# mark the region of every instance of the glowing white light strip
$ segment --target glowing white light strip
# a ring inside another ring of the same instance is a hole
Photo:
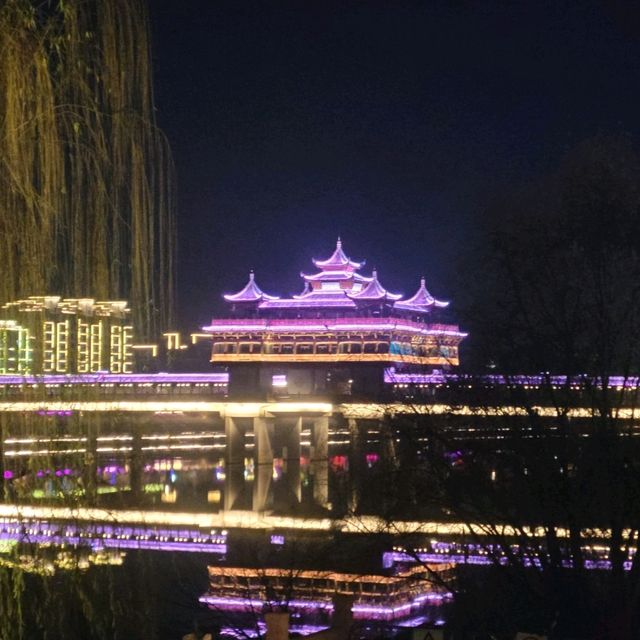
[[[63,437],[61,438],[39,438],[7,439],[3,442],[6,444],[28,444],[43,443],[60,442],[64,443],[81,442],[86,442],[88,438],[84,437],[75,438],[69,437]]]
[[[335,406],[329,403],[315,402],[293,402],[247,403],[166,400],[164,401],[99,401],[0,402],[0,412],[78,411],[95,412],[121,412],[174,413],[219,413],[223,417],[262,417],[280,413],[319,413],[323,414],[340,413],[345,417],[362,418],[379,418],[389,414],[453,415],[483,417],[520,416],[529,415],[529,409],[520,406],[479,407],[438,404],[426,405],[411,405],[400,403],[347,403]],[[622,408],[617,411],[617,418],[623,420],[640,419],[640,408]],[[566,415],[572,418],[594,418],[595,412],[588,408],[573,408],[566,411]],[[533,406],[530,410],[542,417],[558,417],[559,413],[554,407]]]
[[[307,412],[329,414],[334,410],[332,404],[320,402],[284,402],[262,403],[243,403],[192,401],[126,401],[85,401],[9,402],[0,402],[0,412],[74,411],[103,412],[117,411],[162,413],[173,412],[196,413],[212,413],[219,412],[222,416],[227,415],[235,417],[258,417],[273,413],[303,413]]]
[[[205,439],[213,439],[221,437],[224,437],[223,434],[206,434],[177,434],[173,435],[169,434],[142,436],[141,440],[179,440],[198,439],[196,440]]]
[[[37,450],[8,450],[3,454],[7,457],[34,456],[57,454],[71,454],[86,453],[86,448],[76,448],[78,449],[54,450],[47,449]]]
[[[223,511],[216,513],[181,513],[135,510],[110,510],[95,508],[77,508],[0,504],[0,518],[14,518],[40,520],[48,519],[99,522],[130,524],[188,526],[206,528],[241,528],[267,530],[274,529],[290,529],[323,531],[334,530],[350,533],[367,533],[385,531],[396,534],[420,534],[436,536],[465,536],[469,535],[519,537],[523,534],[532,537],[544,538],[548,532],[544,527],[516,528],[508,525],[500,526],[477,524],[471,527],[465,523],[445,523],[429,521],[396,521],[390,526],[386,520],[372,516],[362,516],[340,520],[325,518],[300,518],[263,515],[259,512],[245,511]],[[587,528],[583,530],[582,537],[586,539],[607,539],[611,537],[611,530]],[[567,538],[570,530],[556,527],[555,534],[560,538]],[[625,529],[622,534],[624,541],[634,534],[635,530]]]
[[[221,444],[208,445],[196,444],[190,445],[161,445],[153,446],[141,447],[141,450],[157,451],[172,450],[202,450],[221,449],[225,449],[225,445]]]

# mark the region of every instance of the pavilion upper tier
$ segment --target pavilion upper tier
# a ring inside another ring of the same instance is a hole
[[[375,269],[369,277],[359,272],[366,263],[351,260],[345,253],[339,238],[335,249],[330,257],[324,260],[312,260],[318,271],[310,274],[300,273],[305,285],[302,293],[288,298],[282,298],[264,293],[257,284],[252,271],[244,288],[233,294],[227,294],[223,297],[233,305],[234,315],[242,317],[279,317],[284,318],[334,316],[385,316],[407,318],[419,321],[432,320],[432,314],[439,309],[447,307],[449,303],[435,298],[427,290],[424,277],[420,281],[420,286],[414,295],[405,299],[401,294],[389,292],[381,283]]]

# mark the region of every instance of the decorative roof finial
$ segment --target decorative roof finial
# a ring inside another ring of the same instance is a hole
[[[420,286],[418,290],[411,298],[404,300],[400,300],[395,303],[396,308],[422,312],[427,312],[434,308],[443,308],[448,306],[449,302],[437,300],[429,293],[426,287],[426,280],[423,275],[420,279]]]
[[[339,235],[336,244],[336,248],[331,256],[325,260],[321,260],[313,259],[315,266],[323,270],[342,271],[346,269],[352,271],[357,270],[363,266],[364,262],[354,262],[344,253],[341,238]]]
[[[255,275],[253,270],[250,270],[249,275],[249,280],[243,289],[234,294],[224,294],[225,299],[230,302],[255,302],[271,300],[276,300],[279,298],[264,293],[259,287],[255,281]]]

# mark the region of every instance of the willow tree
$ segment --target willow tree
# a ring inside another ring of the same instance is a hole
[[[174,281],[173,169],[167,143],[157,128],[154,117],[149,48],[148,17],[144,0],[0,0],[0,303],[30,295],[55,295],[130,300],[137,340],[152,338],[171,323]],[[78,631],[87,620],[94,637],[116,637],[113,606],[107,606],[102,617],[87,581],[96,579],[92,572],[85,577],[76,571],[64,582],[69,586],[53,605],[60,583],[45,577],[27,587],[19,561],[16,568],[0,569],[0,637],[87,637]],[[48,597],[44,609],[68,612],[67,618],[38,625],[37,615],[23,610],[33,602],[29,596],[35,587]],[[24,416],[25,425],[12,423],[12,430],[38,430],[37,417]],[[1,446],[9,417],[0,419]],[[24,467],[35,468],[47,462],[34,460]],[[69,595],[77,582],[75,599]]]
[[[59,294],[67,296],[130,300],[138,339],[151,337],[171,322],[174,280],[174,237],[172,167],[168,145],[154,121],[147,11],[143,0],[4,0],[0,5],[0,270],[0,302],[28,295]]]

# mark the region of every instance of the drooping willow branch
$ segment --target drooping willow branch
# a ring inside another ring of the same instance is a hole
[[[0,270],[0,302],[29,295],[54,294],[102,299],[130,299],[138,339],[150,338],[171,323],[174,281],[173,169],[168,146],[154,121],[146,6],[142,0],[64,0],[41,2],[34,0],[4,0],[0,9]]]
[[[137,340],[153,339],[172,322],[174,283],[174,217],[173,169],[168,145],[154,123],[147,13],[144,0],[0,0],[0,303],[31,295],[53,295],[130,300]],[[90,575],[71,574],[68,589],[61,591],[57,580],[35,578],[28,589],[19,561],[14,569],[0,569],[0,637],[35,637],[35,628],[41,628],[41,638],[88,637],[82,630],[90,627],[93,637],[115,637],[116,614],[111,600],[99,610],[102,599],[95,596]],[[78,437],[99,428],[85,416],[61,425],[43,424],[38,415],[3,416],[0,425],[0,477],[5,477],[4,441],[8,435],[37,438],[39,433],[53,438],[58,429]],[[57,457],[33,457],[12,468],[19,482],[3,487],[2,499],[14,499],[20,491],[29,497],[39,470],[56,468],[65,462]],[[87,483],[77,483],[66,499],[92,501],[96,470],[85,461]],[[45,624],[38,624],[41,611],[50,615]],[[56,494],[59,487],[54,483],[49,493]],[[33,598],[33,585],[42,591]],[[23,612],[23,604],[36,611]],[[75,584],[75,597],[68,596]]]

